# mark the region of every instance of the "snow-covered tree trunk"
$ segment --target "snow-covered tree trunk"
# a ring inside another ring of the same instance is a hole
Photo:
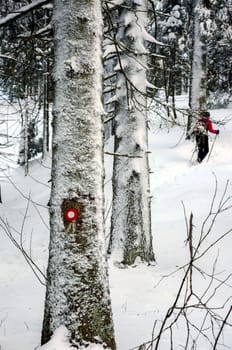
[[[43,64],[44,70],[43,90],[43,152],[42,154],[44,160],[49,150],[49,110],[48,91],[48,73],[49,75],[48,60],[46,56],[44,59],[44,66]]]
[[[203,7],[202,0],[195,0],[193,14],[193,48],[192,63],[190,85],[190,89],[189,104],[190,108],[193,112],[193,114],[205,109],[206,109],[207,89],[207,53],[205,41],[201,32],[200,13]],[[190,129],[192,121],[191,120],[191,115],[190,113],[188,124],[188,130]]]
[[[49,82],[50,68],[48,50],[48,46],[45,40],[45,53],[46,53],[43,58],[43,150],[42,155],[44,160],[45,159],[47,154],[49,151],[49,99]],[[45,16],[44,21],[44,25],[46,26],[48,25],[48,21],[49,15],[47,10]]]
[[[100,0],[87,1],[65,0],[54,0],[55,59],[54,75],[55,85],[55,99],[54,103],[52,183],[50,217],[51,231],[47,277],[47,287],[42,338],[42,343],[48,341],[52,333],[61,325],[66,326],[70,332],[72,345],[76,348],[85,348],[91,343],[103,344],[110,349],[115,349],[107,273],[107,268],[104,244],[103,215],[103,134],[101,93],[102,91],[101,35],[102,29],[101,5]]]
[[[18,164],[25,167],[24,168],[25,176],[29,175],[28,174],[29,168],[29,135],[28,131],[29,121],[29,105],[28,98],[26,98],[25,101],[25,107],[23,111],[22,109],[22,121],[21,138],[19,146],[19,151]]]
[[[109,251],[115,260],[129,265],[134,263],[137,258],[143,261],[148,262],[154,261],[154,256],[152,244],[150,208],[149,170],[148,161],[147,119],[146,98],[146,88],[148,84],[146,78],[146,58],[147,51],[144,45],[144,40],[148,39],[152,40],[145,31],[146,21],[146,1],[138,2],[131,0],[123,2],[119,15],[117,39],[120,45],[120,56],[115,70],[118,71],[116,97],[115,138],[115,154],[113,174],[113,199],[110,242],[109,247]]]
[[[26,108],[24,118],[24,169],[26,177],[28,175],[29,167],[29,158],[28,160],[29,152],[29,146],[28,123],[29,115],[28,110],[28,106],[26,103]]]

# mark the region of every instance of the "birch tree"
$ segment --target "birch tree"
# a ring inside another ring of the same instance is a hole
[[[103,126],[102,122],[101,85],[102,70],[101,57],[101,33],[102,29],[101,4],[99,0],[88,1],[64,0],[54,0],[55,59],[54,68],[55,94],[54,110],[51,208],[50,222],[51,228],[45,309],[42,338],[42,343],[48,341],[52,333],[61,325],[66,326],[70,332],[72,345],[76,348],[87,348],[90,343],[97,343],[110,349],[115,349],[105,254],[103,224]]]
[[[115,36],[116,50],[118,57],[117,63],[114,69],[117,73],[116,93],[114,98],[116,103],[114,126],[115,138],[113,176],[113,198],[111,228],[109,251],[118,262],[130,265],[138,258],[145,262],[154,262],[154,256],[152,244],[150,208],[149,170],[148,159],[147,120],[146,95],[146,90],[149,85],[146,78],[146,71],[147,51],[145,47],[145,40],[155,41],[145,30],[147,21],[146,16],[146,1],[125,0],[120,2],[120,7],[116,3],[115,11],[118,11],[117,32]]]
[[[207,106],[207,54],[206,33],[203,32],[208,28],[204,28],[202,18],[205,16],[201,13],[207,8],[203,6],[209,2],[202,0],[195,0],[193,3],[193,46],[192,63],[190,83],[189,105],[190,109],[194,114],[202,110],[205,110]],[[188,120],[187,132],[191,128],[192,120],[192,113],[190,113]]]
[[[191,101],[190,99],[191,108],[195,110],[201,110],[206,108],[206,71],[207,67],[206,54],[206,45],[202,37],[200,26],[200,11],[202,7],[202,0],[195,0],[194,14],[193,51],[192,67],[191,90]]]

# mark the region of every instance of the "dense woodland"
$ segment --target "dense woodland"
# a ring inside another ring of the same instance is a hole
[[[145,6],[146,16],[146,32],[154,38],[145,38],[146,60],[146,76],[149,83],[146,87],[146,98],[153,99],[159,104],[164,104],[167,109],[168,118],[175,119],[175,95],[189,94],[189,112],[198,113],[200,109],[226,106],[231,96],[231,1],[222,1],[148,1]],[[35,6],[28,6],[32,1],[15,1],[3,0],[0,11],[1,19],[0,24],[1,48],[0,67],[1,97],[2,103],[17,103],[22,110],[22,129],[25,122],[25,114],[27,114],[27,126],[29,138],[29,145],[28,156],[30,160],[37,152],[45,154],[49,147],[49,124],[48,119],[52,119],[49,110],[54,98],[54,88],[52,74],[54,45],[52,25],[52,1],[35,1]],[[123,65],[120,58],[117,65],[117,59],[123,50],[120,43],[119,35],[133,38],[134,34],[126,34],[130,25],[126,25],[124,33],[120,34],[117,28],[121,28],[119,24],[121,14],[120,5],[124,8],[123,1],[115,2],[103,2],[104,28],[103,51],[102,56],[104,60],[104,96],[106,116],[106,122],[111,123],[116,113],[116,99],[111,103],[116,88],[118,71],[122,70]],[[203,49],[201,67],[205,72],[205,77],[202,83],[205,87],[205,101],[192,106],[195,95],[192,84],[194,63],[198,54],[194,57],[195,27],[195,19],[199,17],[200,38]],[[133,1],[125,2],[129,10],[121,16],[137,15],[140,9],[141,4],[134,6]],[[123,73],[126,79],[126,88],[142,90],[140,86],[135,85],[124,68]],[[133,48],[125,48],[125,59],[138,54],[138,62],[141,54],[133,52]],[[39,114],[43,113],[43,134],[38,136]],[[22,166],[26,153],[22,147],[19,162]],[[29,101],[32,106],[30,111],[24,112]],[[21,135],[23,139],[25,131],[23,128]]]
[[[51,198],[49,202],[51,237],[42,343],[47,342],[59,325],[63,324],[69,329],[72,345],[77,348],[96,342],[113,350],[115,346],[107,273],[106,252],[116,258],[119,267],[131,265],[138,259],[149,264],[155,263],[155,248],[152,243],[151,222],[151,200],[149,185],[149,152],[147,134],[149,123],[149,108],[165,111],[165,121],[171,126],[178,122],[177,111],[183,115],[185,134],[202,110],[224,107],[231,101],[232,85],[232,0],[220,0],[168,1],[164,0],[130,0],[94,1],[2,0],[0,12],[0,105],[14,105],[21,118],[21,129],[2,136],[1,148],[3,157],[12,141],[20,146],[17,158],[18,165],[24,167],[26,176],[30,171],[30,160],[39,156],[45,159],[52,150]],[[104,139],[114,136],[113,169],[113,198],[110,236],[108,246],[104,246],[103,193],[104,165],[102,161],[104,149]],[[176,107],[176,95],[188,95],[189,108],[180,110]],[[78,220],[70,223],[65,214],[70,207],[78,213]],[[2,125],[15,116],[8,115],[1,118]],[[78,255],[80,264],[75,263]]]

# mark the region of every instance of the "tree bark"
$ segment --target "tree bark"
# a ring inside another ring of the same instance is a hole
[[[203,6],[201,0],[195,0],[193,14],[193,51],[191,72],[190,87],[189,103],[190,109],[193,113],[189,115],[200,113],[199,112],[206,109],[207,89],[207,84],[206,80],[207,76],[207,63],[206,44],[202,36],[200,29],[200,20],[199,16],[201,7]],[[192,120],[190,115],[188,123],[188,132],[191,128]]]
[[[150,206],[150,199],[148,153],[147,124],[146,93],[146,51],[145,46],[141,45],[141,38],[138,33],[143,33],[146,22],[146,5],[144,1],[139,5],[137,10],[137,3],[130,1],[125,1],[119,14],[119,18],[117,38],[121,45],[121,50],[118,63],[118,73],[116,94],[117,98],[115,124],[115,153],[119,155],[115,157],[114,161],[113,178],[113,198],[111,228],[109,251],[113,256],[114,259],[124,264],[131,265],[138,258],[144,262],[150,262],[155,261],[152,244]],[[127,153],[128,157],[119,156]],[[134,31],[129,32],[132,27]]]
[[[51,231],[47,277],[48,281],[47,286],[42,338],[42,343],[47,342],[55,330],[61,325],[66,326],[70,332],[72,345],[76,348],[86,347],[91,343],[99,343],[113,350],[115,346],[107,273],[107,268],[104,241],[103,218],[103,130],[101,97],[102,91],[101,35],[102,31],[101,5],[100,0],[94,0],[90,2],[85,0],[55,0],[53,20],[55,33],[55,65],[54,70],[55,92],[53,130],[52,184],[50,218]],[[67,210],[71,208],[78,211],[78,217],[71,221],[67,218]]]

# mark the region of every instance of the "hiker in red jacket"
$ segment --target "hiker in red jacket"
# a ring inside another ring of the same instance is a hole
[[[193,126],[192,134],[194,134],[196,138],[196,142],[198,150],[198,153],[197,160],[200,164],[204,158],[205,158],[209,151],[208,131],[214,134],[219,134],[219,130],[215,130],[213,127],[212,123],[209,118],[210,118],[210,113],[206,111],[201,113],[201,117],[196,123],[194,127]]]

